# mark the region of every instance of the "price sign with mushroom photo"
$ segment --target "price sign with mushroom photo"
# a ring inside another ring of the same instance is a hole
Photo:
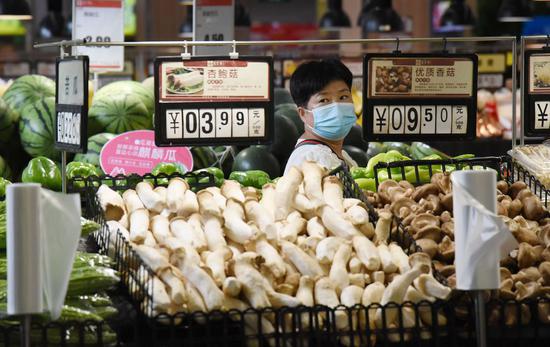
[[[88,104],[88,88],[89,60],[87,56],[81,56],[77,57],[70,57],[56,60],[56,111],[55,134],[55,147],[60,150],[83,153],[87,151],[87,126]]]
[[[367,54],[364,59],[364,85],[366,89],[363,94],[363,103],[366,116],[363,123],[365,137],[370,140],[399,141],[465,139],[474,139],[476,132],[477,63],[479,58],[474,54],[398,54]]]
[[[271,57],[242,57],[238,59],[231,59],[227,57],[195,57],[184,60],[180,57],[164,57],[155,59],[155,96],[156,100],[155,119],[155,142],[159,146],[214,145],[237,144],[245,145],[270,143],[273,136],[273,61]]]
[[[550,135],[550,49],[546,48],[542,50],[532,50],[526,51],[524,59],[525,65],[525,85],[523,86],[524,94],[524,101],[525,109],[524,114],[525,134],[529,136],[546,136]]]

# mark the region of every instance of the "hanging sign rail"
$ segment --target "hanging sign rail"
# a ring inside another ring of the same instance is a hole
[[[185,45],[190,47],[205,46],[230,46],[234,48],[241,46],[275,46],[334,45],[357,44],[372,44],[395,43],[435,42],[454,43],[477,42],[510,42],[512,52],[517,52],[516,36],[492,36],[490,37],[461,37],[437,38],[430,37],[414,38],[389,38],[367,39],[343,39],[321,40],[291,40],[269,41],[146,41],[124,42],[104,42],[100,43],[94,42],[72,41],[68,41],[44,43],[34,44],[35,48],[66,46],[116,46],[139,47],[181,47]],[[512,103],[516,106],[517,76],[517,63],[516,54],[513,54],[512,60]],[[512,120],[515,127],[516,121],[516,107],[512,108]],[[513,146],[517,145],[515,128],[512,132],[512,140]],[[524,49],[524,38],[522,38],[522,49]],[[523,143],[523,131],[520,138]]]

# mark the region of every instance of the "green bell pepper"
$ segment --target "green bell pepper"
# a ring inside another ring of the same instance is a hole
[[[375,179],[373,178],[359,178],[355,179],[355,181],[358,185],[360,189],[369,191],[376,192],[376,186]]]
[[[271,182],[269,175],[265,172],[261,170],[250,170],[248,171],[235,171],[230,174],[229,179],[234,180],[238,182],[244,186],[254,187],[255,188],[260,189],[266,184]]]
[[[55,162],[48,158],[40,156],[30,160],[27,166],[23,171],[22,176],[22,182],[27,183],[40,183],[44,187],[56,191],[60,191],[62,187],[62,180],[61,173]]]
[[[216,167],[208,167],[206,168],[194,171],[194,173],[206,172],[212,174],[214,177],[214,179],[216,186],[220,187],[223,183],[225,178],[224,179],[224,174],[222,170],[220,168]],[[209,179],[206,177],[199,179],[199,183],[208,183]]]
[[[67,164],[66,171],[67,179],[69,180],[73,179],[78,176],[83,178],[87,178],[91,176],[101,176],[102,174],[100,170],[94,165],[90,163],[80,162],[74,162],[74,161]],[[75,182],[75,187],[81,188],[85,186],[85,182],[80,180]]]
[[[368,176],[368,171],[366,167],[352,167],[350,170],[350,172],[353,178],[356,179],[363,178],[367,178]]]
[[[6,189],[7,185],[11,184],[12,183],[8,180],[2,177],[0,177],[0,198],[4,198],[5,196]]]
[[[410,158],[401,154],[401,153],[395,150],[391,150],[385,153],[381,153],[371,158],[368,163],[366,168],[367,174],[367,178],[374,178],[374,167],[380,162],[390,163],[397,161],[405,161],[410,160]],[[392,168],[391,170],[392,174],[400,174],[401,170],[400,168]]]
[[[157,176],[161,174],[171,175],[176,173],[183,174],[187,171],[180,163],[176,162],[161,162],[154,167],[151,172],[152,175]],[[164,178],[159,178],[161,179],[157,179],[157,184],[164,185],[168,184],[168,179]],[[154,184],[154,180],[150,182]]]

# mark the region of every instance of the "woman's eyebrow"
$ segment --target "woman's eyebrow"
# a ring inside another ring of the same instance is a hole
[[[338,91],[339,92],[341,93],[342,92],[350,92],[350,89],[348,88],[344,88]]]

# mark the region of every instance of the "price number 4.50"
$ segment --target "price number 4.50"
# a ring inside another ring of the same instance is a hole
[[[111,40],[110,36],[99,36],[93,37],[90,35],[89,35],[85,37],[85,41],[88,42],[98,42],[96,43],[107,42],[105,43],[111,42]],[[107,46],[94,46],[97,47],[109,47]]]
[[[222,41],[224,40],[224,36],[222,33],[219,33],[215,34],[206,34],[204,37],[204,41]]]

